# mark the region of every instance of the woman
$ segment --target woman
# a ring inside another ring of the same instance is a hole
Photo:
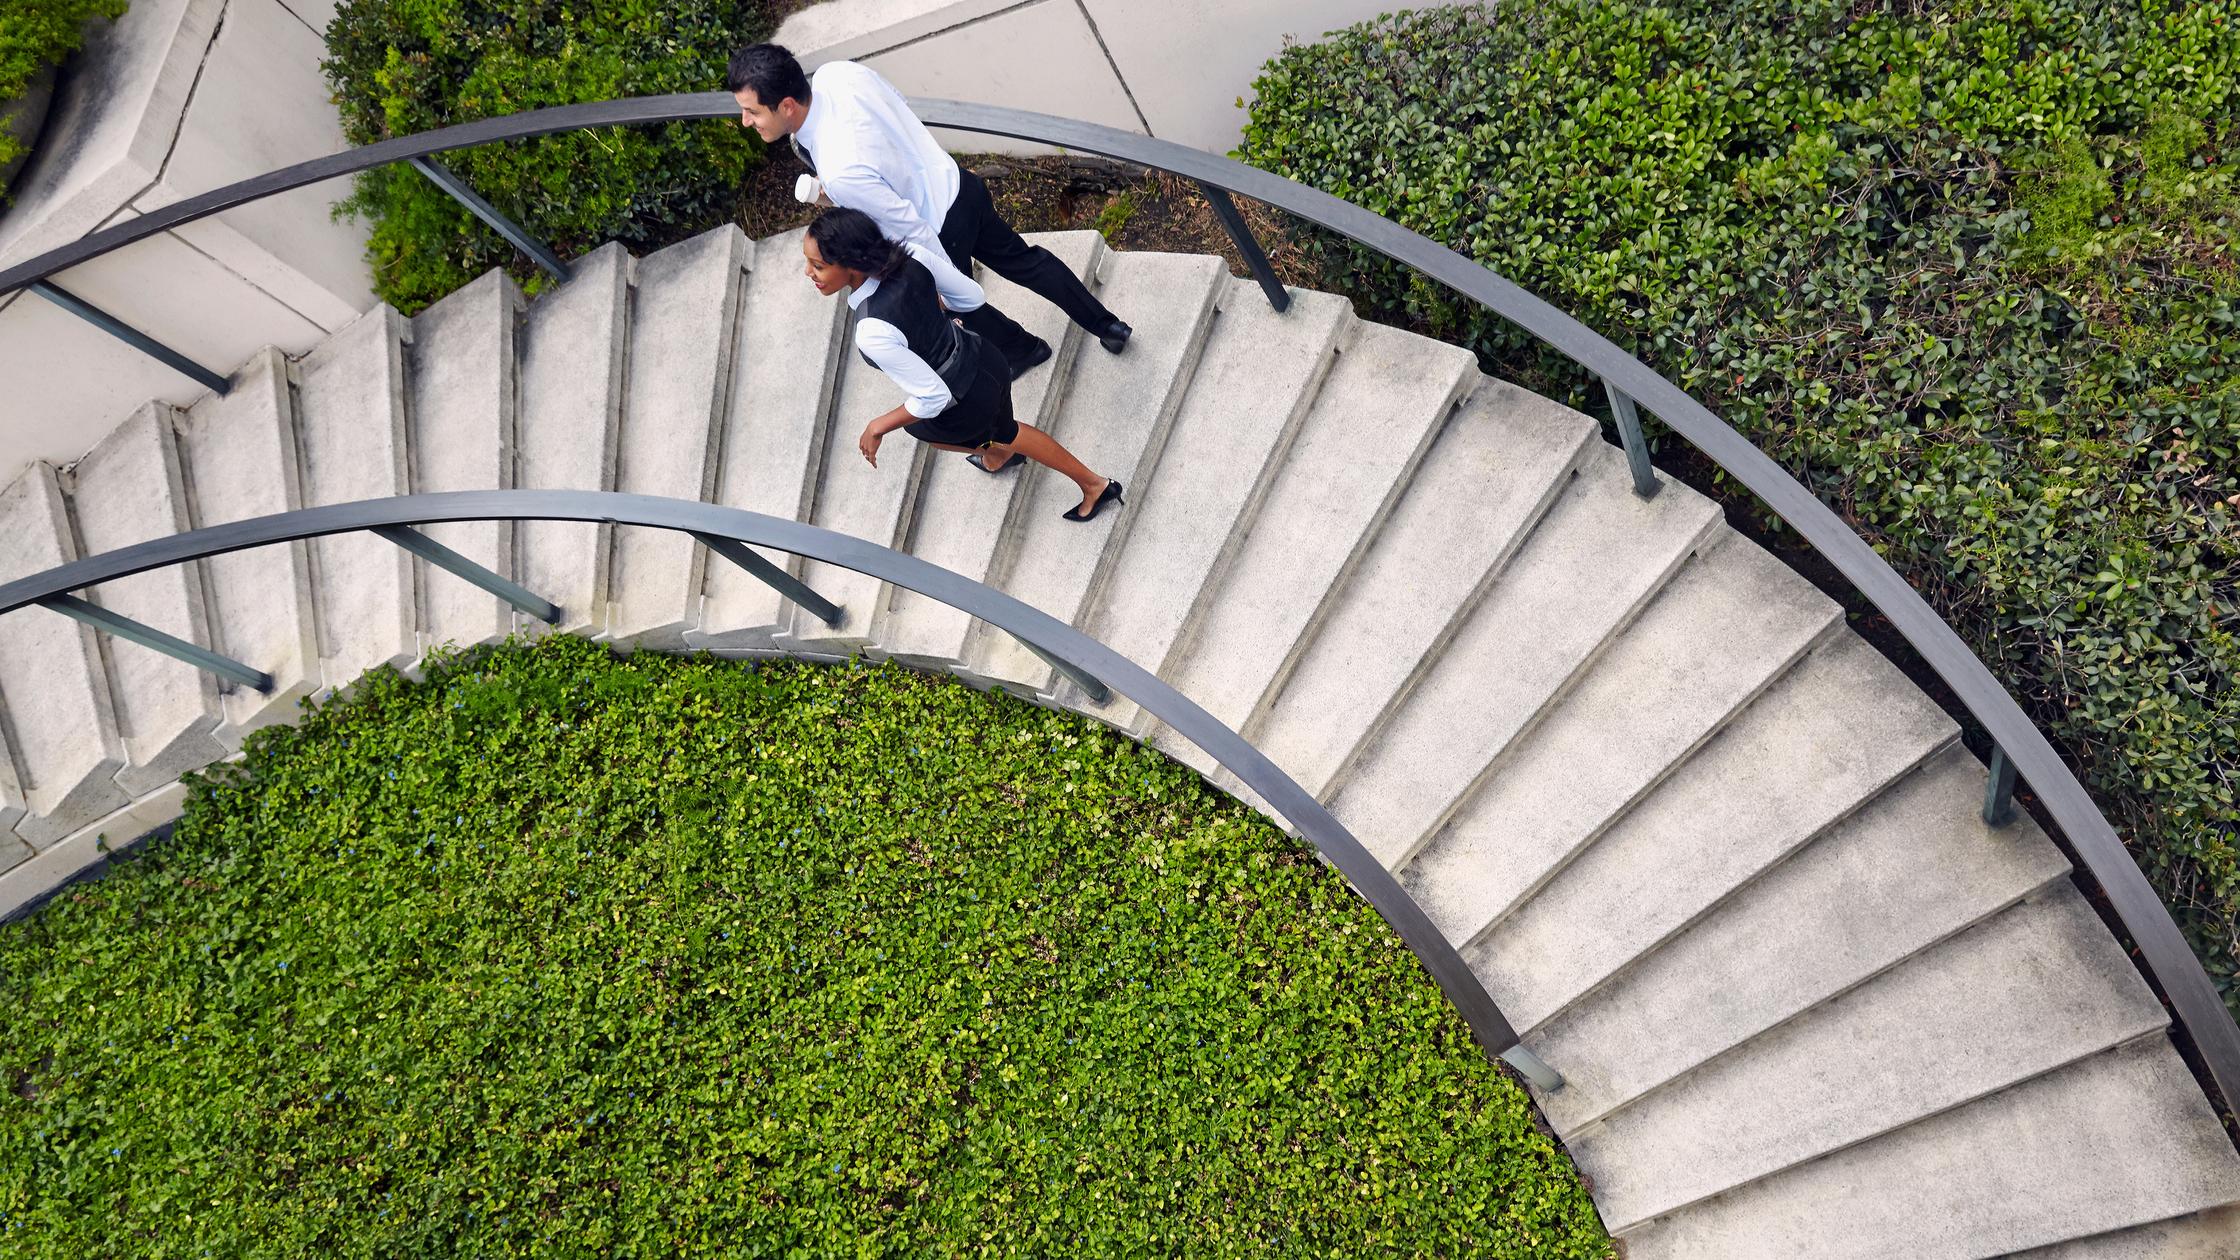
[[[1079,506],[1062,513],[1066,521],[1089,522],[1108,504],[1122,504],[1122,483],[1095,474],[1045,432],[1014,420],[1008,366],[999,353],[946,314],[975,310],[985,301],[981,288],[940,255],[914,243],[907,246],[885,239],[871,217],[853,209],[833,208],[813,220],[802,241],[809,280],[826,296],[852,288],[848,301],[859,313],[854,342],[868,363],[881,369],[907,396],[901,405],[869,422],[859,439],[859,450],[874,467],[881,439],[898,428],[939,449],[963,452],[974,466],[992,474],[1010,470],[1026,457],[1072,480],[1083,493]]]

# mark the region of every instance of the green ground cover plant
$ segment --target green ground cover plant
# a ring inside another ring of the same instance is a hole
[[[326,33],[329,59],[324,63],[350,144],[357,145],[504,114],[611,98],[719,89],[730,51],[768,36],[772,22],[762,0],[610,0],[569,6],[548,0],[342,0]],[[759,140],[741,127],[699,122],[580,131],[453,152],[440,158],[485,198],[567,259],[614,240],[641,254],[732,220],[743,175],[763,152]],[[502,238],[411,168],[398,166],[365,173],[338,212],[364,216],[371,224],[369,251],[377,293],[409,315],[495,266],[506,266],[532,292],[547,281]]]
[[[179,831],[0,932],[7,1093],[0,1095],[0,1255],[33,1257],[1215,1255],[1606,1257],[1611,1248],[1567,1159],[1534,1124],[1523,1090],[1486,1059],[1404,947],[1330,869],[1185,769],[1090,722],[892,667],[734,664],[637,655],[555,638],[438,663],[419,684],[376,673],[354,699],[254,737],[246,763],[195,782]]]
[[[81,45],[87,24],[96,18],[112,20],[126,11],[127,0],[10,0],[0,11],[0,107],[23,96],[44,70],[59,63]],[[0,126],[0,170],[7,167],[26,152],[33,137],[17,135],[12,129]],[[0,179],[0,209],[8,204],[6,179]]]
[[[1963,635],[2079,769],[2232,1001],[2240,921],[2240,645],[2234,634],[2240,575],[2240,277],[2235,268],[2240,5],[2166,0],[1895,3],[1550,0],[1396,15],[1282,52],[1260,78],[1240,157],[1391,217],[1488,265],[1629,349],[1719,413],[1842,512]],[[1510,327],[1364,250],[1315,237],[1326,286],[1354,292],[1369,312],[1448,335],[1478,351],[1492,370],[1579,406],[1606,407],[1575,368]]]

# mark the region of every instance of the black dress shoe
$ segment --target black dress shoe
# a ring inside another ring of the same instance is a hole
[[[1037,366],[1049,360],[1052,356],[1052,349],[1046,340],[1037,339],[1034,349],[1030,350],[1023,358],[1010,364],[1010,379],[1015,381]]]
[[[1109,352],[1117,354],[1122,352],[1132,334],[1131,325],[1116,319],[1096,334],[1102,346]]]
[[[1077,508],[1069,509],[1062,513],[1063,518],[1069,522],[1080,523],[1091,521],[1109,503],[1124,503],[1122,482],[1110,481],[1086,514],[1081,514]]]

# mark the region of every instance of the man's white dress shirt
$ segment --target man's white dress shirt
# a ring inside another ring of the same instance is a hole
[[[901,330],[884,319],[865,317],[858,320],[854,336],[856,345],[907,395],[903,406],[917,419],[929,419],[939,415],[953,404],[954,396],[930,363],[911,350]],[[941,299],[950,312],[962,314],[979,308],[984,302],[984,291],[975,281],[959,272],[937,245],[932,248],[908,240],[904,249],[930,271]],[[847,298],[851,309],[857,309],[881,284],[877,277],[869,276]]]
[[[958,195],[960,176],[956,162],[937,144],[897,90],[873,70],[848,61],[826,62],[812,74],[809,110],[793,139],[806,151],[832,203],[869,214],[890,240],[918,243],[939,252],[938,230]]]

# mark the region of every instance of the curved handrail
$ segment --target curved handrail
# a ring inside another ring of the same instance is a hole
[[[1476,975],[1389,871],[1317,800],[1248,741],[1149,671],[1070,625],[1000,591],[903,552],[818,526],[709,503],[627,493],[567,490],[496,490],[434,493],[361,501],[263,516],[168,536],[92,556],[0,585],[0,615],[101,582],[263,545],[380,528],[475,520],[532,520],[598,522],[670,529],[783,551],[862,573],[958,608],[1099,679],[1195,744],[1277,810],[1337,868],[1409,946],[1490,1055],[1512,1055],[1520,1040]]]
[[[2137,863],[2058,753],[1961,638],[1882,557],[1805,487],[1702,404],[1607,339],[1477,262],[1340,198],[1224,157],[1115,128],[1028,111],[937,99],[913,99],[913,108],[932,126],[1046,143],[1162,169],[1280,208],[1406,264],[1525,329],[1655,414],[1780,516],[1887,618],[1983,727],[2039,800],[2104,893],[2188,1032],[2227,1102],[2240,1107],[2240,1028]],[[401,161],[481,144],[589,127],[736,117],[736,104],[727,93],[711,92],[632,98],[522,112],[396,138],[278,170],[189,198],[0,271],[0,295],[42,281],[64,269],[160,232],[283,191]]]

